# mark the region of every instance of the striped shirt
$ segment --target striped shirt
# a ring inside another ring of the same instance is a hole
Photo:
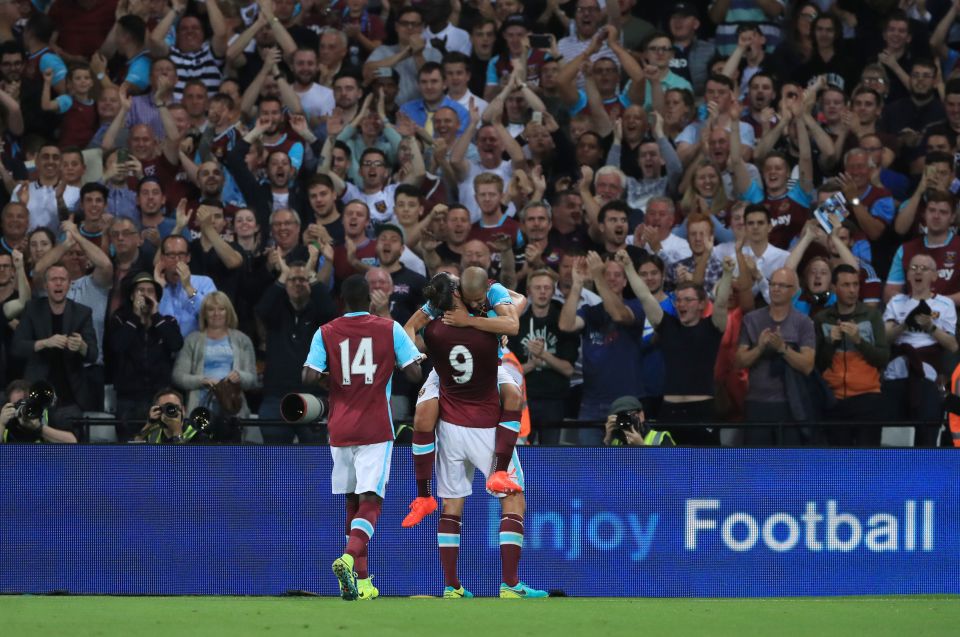
[[[183,91],[188,81],[198,79],[208,88],[208,92],[212,94],[217,91],[222,80],[222,68],[224,64],[223,58],[218,58],[214,53],[209,42],[204,42],[201,48],[194,52],[183,52],[175,46],[169,46],[169,57],[176,67],[177,75],[177,81],[174,92],[174,98],[178,103],[182,98]]]

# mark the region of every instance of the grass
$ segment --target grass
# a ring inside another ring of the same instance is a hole
[[[778,637],[817,635],[924,636],[957,634],[960,617],[960,597],[949,596],[759,599],[689,599],[557,598],[533,601],[486,599],[451,601],[432,599],[381,598],[370,602],[347,602],[331,598],[205,597],[68,597],[0,596],[0,633],[7,637],[165,636],[318,635],[341,634],[404,635],[450,635],[457,637],[535,635],[735,635],[739,637],[774,634]]]

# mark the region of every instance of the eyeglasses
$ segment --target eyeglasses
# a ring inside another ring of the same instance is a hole
[[[671,51],[673,47],[667,46],[648,46],[647,49],[648,51],[658,53],[666,53]]]
[[[932,271],[935,269],[925,265],[914,264],[909,266],[910,271],[917,272],[925,272]]]
[[[373,167],[377,168],[384,167],[385,163],[382,161],[364,161],[360,163],[362,167]]]
[[[881,77],[863,77],[862,80],[864,82],[876,82],[880,84],[885,84],[887,80]]]
[[[418,21],[398,21],[396,24],[403,27],[413,29],[422,27],[422,22]]]

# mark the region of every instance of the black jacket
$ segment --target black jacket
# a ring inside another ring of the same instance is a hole
[[[110,319],[110,327],[106,332],[105,347],[110,355],[111,366],[110,373],[119,399],[148,401],[158,389],[171,383],[172,371],[177,354],[184,344],[178,323],[174,317],[157,314],[150,328],[146,330],[128,303],[115,312]]]
[[[54,381],[60,374],[66,380],[75,402],[81,409],[90,410],[95,408],[95,397],[84,376],[84,365],[96,362],[98,355],[97,340],[92,321],[91,308],[67,299],[63,317],[63,334],[80,333],[87,346],[86,356],[81,356],[77,351],[44,349],[34,352],[35,343],[53,335],[52,316],[48,300],[42,297],[28,302],[20,318],[20,322],[14,334],[11,354],[26,361],[24,376],[27,381],[50,380],[62,399],[65,388],[57,387]],[[63,359],[63,370],[52,370],[53,362]]]

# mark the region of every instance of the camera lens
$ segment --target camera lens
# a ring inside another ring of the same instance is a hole
[[[161,408],[163,415],[169,418],[174,418],[179,416],[181,412],[181,408],[177,404],[171,403],[167,403],[163,405],[162,404]]]

